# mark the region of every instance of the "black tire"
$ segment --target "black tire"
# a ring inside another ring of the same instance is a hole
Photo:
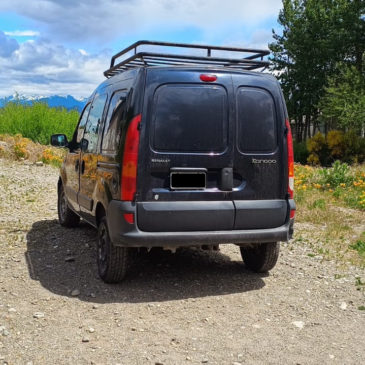
[[[131,257],[131,249],[126,247],[117,247],[113,245],[109,235],[106,217],[105,216],[101,218],[98,228],[97,253],[97,265],[100,278],[106,283],[117,283],[122,281],[126,274]]]
[[[265,243],[257,244],[247,247],[241,246],[240,249],[242,258],[247,267],[251,270],[258,273],[262,273],[267,272],[273,268],[276,264],[279,256],[280,248],[280,242],[271,242],[269,243]]]
[[[62,226],[67,227],[75,227],[79,224],[80,220],[80,217],[69,208],[66,196],[64,190],[63,186],[61,185],[58,192],[58,202],[57,206],[58,210],[58,214],[59,222]]]

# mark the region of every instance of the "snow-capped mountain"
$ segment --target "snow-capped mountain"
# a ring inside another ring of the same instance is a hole
[[[16,94],[7,97],[0,98],[0,107],[2,107],[9,102],[13,102],[17,101],[23,104],[31,104],[36,101],[45,102],[51,107],[63,107],[69,110],[76,109],[81,112],[84,106],[87,99],[86,98],[82,99],[78,99],[70,95],[64,96],[57,95],[49,96],[33,96]]]

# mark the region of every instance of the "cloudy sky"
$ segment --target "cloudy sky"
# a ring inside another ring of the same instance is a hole
[[[266,48],[271,39],[271,28],[278,29],[277,19],[282,0],[86,0],[0,0],[0,97],[10,95],[16,92],[26,95],[65,95],[70,94],[79,97],[89,96],[97,85],[104,79],[103,72],[108,66],[112,55],[135,41],[142,39],[165,41]]]

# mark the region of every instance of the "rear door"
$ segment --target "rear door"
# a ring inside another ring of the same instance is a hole
[[[285,167],[284,138],[284,113],[280,90],[276,81],[261,75],[252,73],[215,71],[216,80],[205,83],[207,71],[174,69],[160,70],[147,70],[146,88],[142,123],[138,181],[138,225],[144,231],[176,231],[254,229],[278,227],[285,223],[287,212]]]
[[[235,136],[234,173],[235,187],[232,193],[232,197],[236,210],[235,229],[246,229],[269,228],[277,227],[285,223],[287,212],[287,203],[285,199],[286,190],[285,163],[286,154],[282,147],[285,146],[284,123],[285,118],[280,90],[276,81],[261,75],[237,73],[232,75],[234,92],[235,116]]]
[[[214,72],[217,78],[215,82],[203,82],[200,77],[208,71],[175,69],[147,69],[145,98],[142,119],[141,139],[138,176],[138,191],[137,200],[141,202],[138,206],[138,225],[142,230],[151,231],[233,230],[235,211],[231,196],[233,180],[234,140],[232,131],[234,124],[232,105],[231,100],[233,96],[232,79],[230,73]]]

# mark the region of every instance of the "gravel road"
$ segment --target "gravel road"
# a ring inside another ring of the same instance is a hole
[[[0,364],[203,364],[364,364],[365,354],[365,311],[359,309],[365,302],[364,287],[355,284],[365,280],[364,270],[324,260],[319,256],[313,256],[309,247],[302,242],[283,244],[278,264],[269,275],[253,274],[247,270],[241,260],[238,247],[231,245],[222,245],[220,253],[188,249],[179,251],[175,254],[165,252],[140,255],[122,285],[106,285],[98,279],[95,261],[95,230],[83,223],[76,229],[64,229],[57,223],[56,196],[57,169],[47,166],[28,165],[23,162],[0,161]],[[296,230],[302,235],[310,235],[310,226],[297,224]]]

